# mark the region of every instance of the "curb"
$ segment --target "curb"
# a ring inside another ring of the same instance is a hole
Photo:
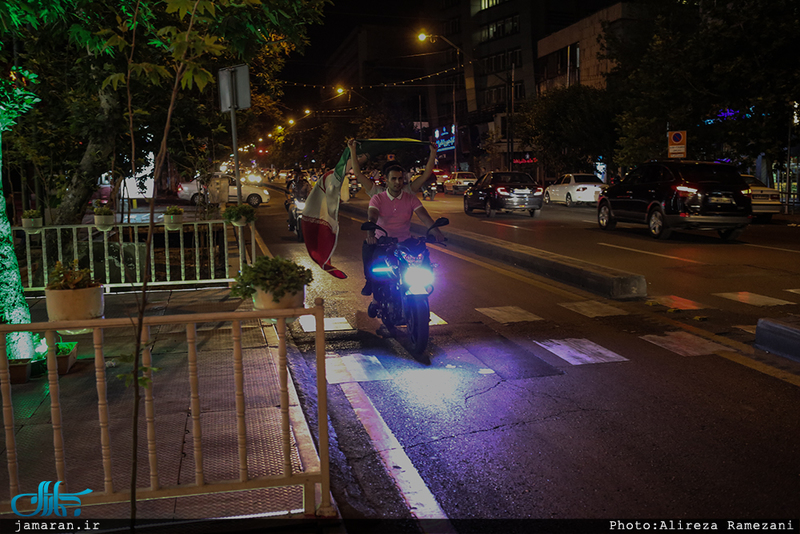
[[[448,240],[458,246],[509,264],[523,268],[535,274],[543,276],[589,291],[607,298],[618,300],[640,299],[647,297],[647,284],[644,276],[593,264],[572,258],[464,230],[447,228]],[[366,209],[350,204],[340,204],[340,210],[366,217]],[[424,233],[426,229],[418,223],[412,223],[412,228],[415,232]]]
[[[796,361],[800,361],[800,318],[786,318],[782,319],[766,318],[760,318],[757,322],[755,347],[762,350]]]

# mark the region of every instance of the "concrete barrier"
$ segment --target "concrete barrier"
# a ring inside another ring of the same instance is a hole
[[[791,359],[796,361],[800,361],[800,317],[789,317],[781,319],[767,318],[762,318],[758,320],[756,331],[756,340],[754,346],[759,349]]]
[[[547,277],[612,299],[623,300],[643,298],[647,296],[647,284],[644,276],[597,265],[561,255],[448,226],[444,230],[450,243],[471,251],[527,270],[535,274]],[[340,210],[366,218],[366,208],[353,203],[340,203]],[[417,223],[412,223],[412,231],[422,234],[427,229]]]

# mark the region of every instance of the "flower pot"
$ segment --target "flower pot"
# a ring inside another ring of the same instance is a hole
[[[100,215],[94,214],[94,223],[100,231],[106,232],[112,229],[116,222],[116,216],[112,214],[113,215]]]
[[[40,233],[42,229],[43,223],[43,219],[40,217],[36,218],[22,218],[22,226],[26,233],[35,235]]]
[[[239,227],[246,226],[248,223],[246,217],[243,216],[236,220],[232,220],[231,223],[235,226]]]
[[[103,317],[104,312],[103,286],[78,289],[54,290],[45,289],[46,305],[49,322],[59,321],[91,319]],[[79,329],[77,330],[62,330],[58,333],[67,334],[78,334],[91,332],[93,329]]]
[[[29,380],[31,372],[31,359],[13,359],[8,361],[8,365],[11,384],[21,384],[25,383]]]
[[[273,301],[273,296],[271,292],[267,292],[257,289],[253,297],[254,308],[262,310],[300,308],[304,308],[305,298],[305,286],[302,292],[291,294],[287,293],[277,302]],[[295,318],[286,318],[287,324],[295,321]],[[269,319],[267,320],[276,323],[278,319]]]
[[[66,354],[57,354],[57,359],[58,375],[66,375],[75,363],[77,358],[77,342],[68,342],[65,344],[71,345],[71,350]]]
[[[163,221],[166,229],[172,231],[180,230],[183,225],[183,214],[177,214],[173,215],[163,214]]]

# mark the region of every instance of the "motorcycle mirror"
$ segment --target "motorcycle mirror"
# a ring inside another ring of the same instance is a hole
[[[437,228],[443,226],[449,225],[449,219],[445,217],[441,217],[436,220],[431,228]]]

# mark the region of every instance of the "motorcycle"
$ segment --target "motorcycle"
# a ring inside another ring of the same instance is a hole
[[[298,242],[303,242],[304,239],[301,221],[302,221],[302,215],[305,204],[305,200],[295,199],[288,204],[287,208],[289,216],[288,221],[289,231],[294,232],[296,235]]]
[[[349,183],[349,193],[350,199],[353,199],[356,194],[360,191],[362,187],[360,183],[355,179],[351,179]]]
[[[395,326],[406,325],[411,345],[410,352],[416,356],[424,352],[428,342],[430,314],[428,297],[433,291],[434,275],[426,243],[435,239],[430,235],[431,230],[450,224],[449,220],[444,217],[437,219],[422,238],[412,238],[401,243],[395,238],[383,236],[378,239],[378,248],[371,269],[372,274],[373,300],[368,307],[368,316],[372,318],[380,318],[390,332]],[[374,230],[386,231],[374,222],[364,222],[360,228],[365,231]]]
[[[431,182],[433,183],[423,186],[422,191],[423,200],[429,200],[433,201],[435,196],[437,192],[437,185],[436,181]]]

